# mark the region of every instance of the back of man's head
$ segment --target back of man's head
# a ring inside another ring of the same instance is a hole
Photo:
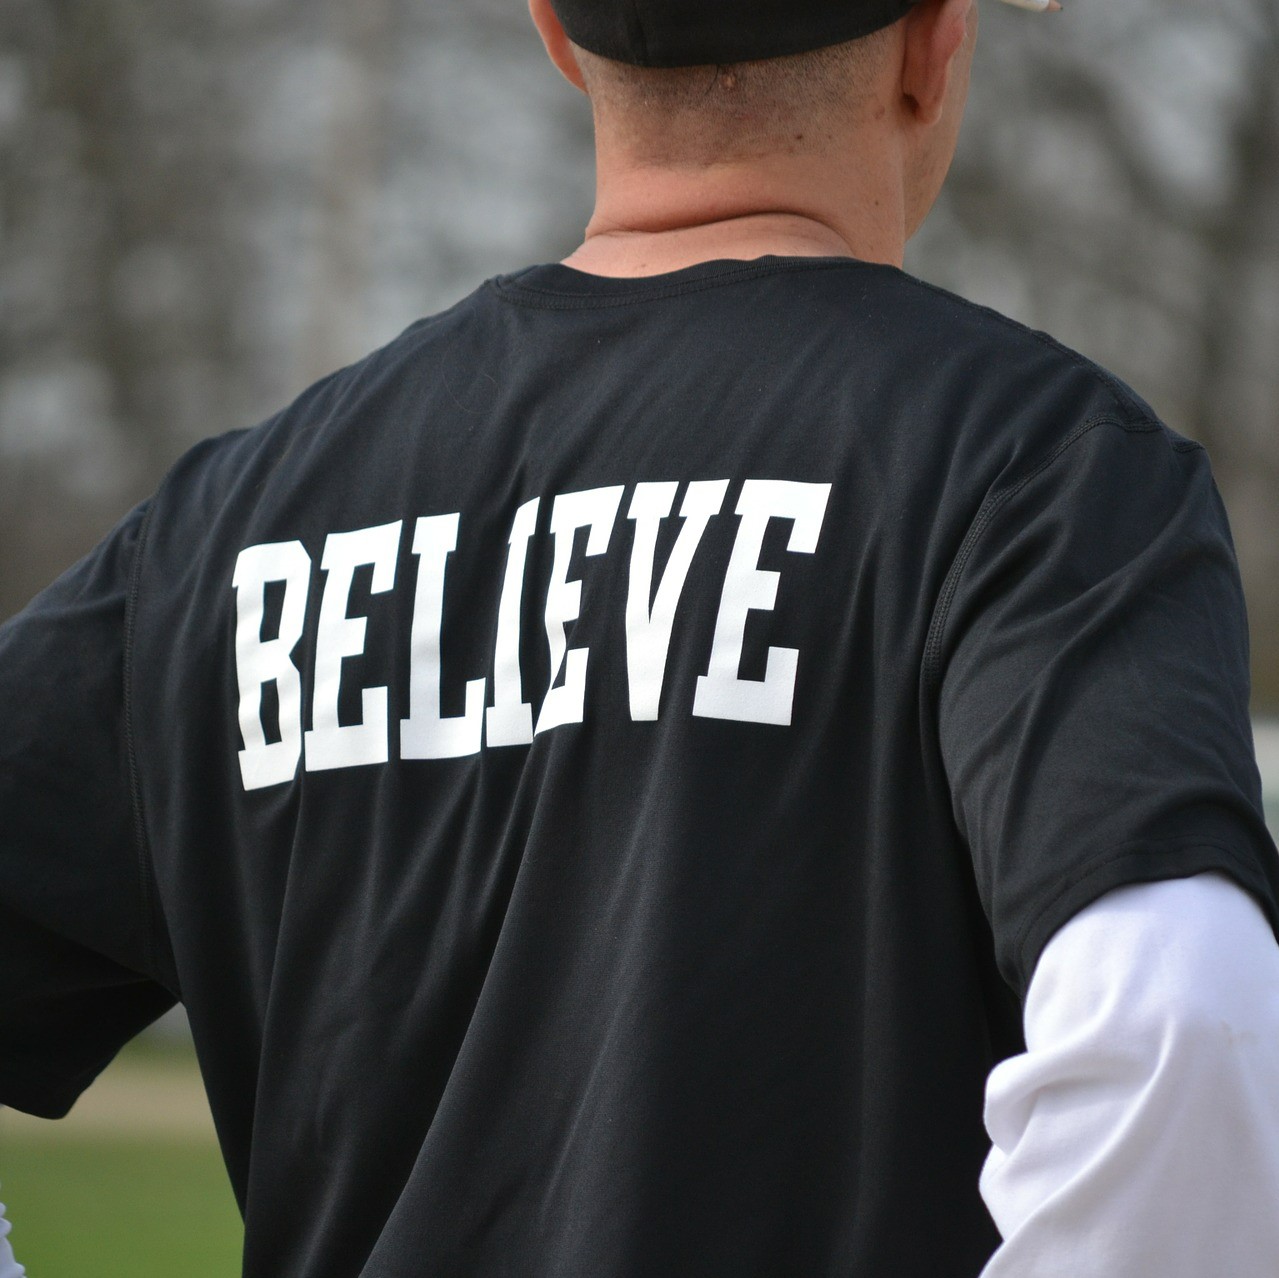
[[[725,0],[529,0],[533,18],[557,68],[590,96],[596,124],[597,202],[580,262],[601,270],[648,270],[706,253],[754,255],[764,251],[842,252],[900,264],[903,243],[924,218],[954,153],[976,35],[976,0],[742,0],[730,6]],[[649,234],[643,252],[632,244],[626,264],[601,259],[599,236]],[[776,239],[780,218],[807,243]],[[741,243],[744,218],[752,230],[770,233]],[[698,227],[696,248],[687,234]]]
[[[603,0],[552,0],[552,6],[570,41],[599,125],[619,131],[649,159],[703,163],[803,142],[803,134],[833,118],[846,124],[871,96],[872,81],[884,62],[884,30],[913,7],[914,0],[748,0],[728,6],[721,0],[644,0],[624,5]]]
[[[577,60],[599,126],[622,132],[633,148],[651,159],[703,163],[804,144],[808,131],[832,122],[851,123],[874,98],[875,79],[884,71],[889,43],[881,32],[801,53],[756,60],[678,67],[642,67],[595,54],[574,45]]]

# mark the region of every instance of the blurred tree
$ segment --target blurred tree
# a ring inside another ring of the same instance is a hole
[[[311,380],[464,293],[484,276],[562,254],[574,245],[590,209],[589,113],[546,65],[520,0],[323,0],[3,0],[0,24],[0,616],[14,609],[148,489],[191,439],[258,420]],[[1279,709],[1279,39],[1275,0],[1068,0],[1066,13],[1042,20],[989,4],[967,127],[951,185],[908,258],[908,268],[1052,332],[1129,379],[1173,426],[1208,445],[1234,522],[1253,613],[1257,688],[1263,702]]]
[[[390,0],[363,0],[357,5],[344,0],[329,0],[327,7],[331,44],[340,66],[337,101],[330,115],[317,175],[321,220],[316,269],[316,288],[303,364],[305,381],[315,380],[342,363],[350,331],[366,326],[365,304],[372,263],[370,209],[382,188],[386,133],[385,110],[393,13]]]
[[[1132,0],[1121,7],[1071,3],[1061,19],[1011,32],[1020,14],[989,12],[970,118],[943,206],[914,247],[914,269],[1044,328],[1129,379],[1174,428],[1205,443],[1231,513],[1251,605],[1257,701],[1279,709],[1279,292],[1279,8],[1270,0]]]
[[[0,490],[5,538],[0,607],[7,612],[96,537],[129,501],[144,494],[173,453],[175,439],[194,440],[225,418],[234,385],[224,374],[235,357],[234,307],[245,264],[234,243],[233,115],[220,68],[234,31],[218,20],[219,6],[199,10],[131,0],[7,0],[0,14],[0,94],[7,102],[0,209],[4,230],[0,259],[4,304],[0,319]]]

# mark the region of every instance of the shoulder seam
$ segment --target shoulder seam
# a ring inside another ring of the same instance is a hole
[[[1002,506],[1034,479],[1048,469],[1079,440],[1100,426],[1112,426],[1130,434],[1149,434],[1165,430],[1159,419],[1148,416],[1136,421],[1124,421],[1108,415],[1102,415],[1085,421],[1056,445],[1050,453],[1014,482],[991,491],[981,504],[952,562],[938,595],[925,644],[923,664],[923,686],[930,691],[935,690],[938,682],[942,635],[959,582],[978,541]],[[1177,451],[1200,451],[1202,446],[1185,440],[1191,447]]]
[[[996,321],[1006,328],[1034,340],[1067,359],[1107,388],[1123,406],[1134,414],[1134,420],[1147,420],[1150,416],[1148,409],[1136,400],[1133,392],[1105,368],[1058,340],[1050,334],[1015,320],[993,308],[980,304],[918,277],[903,273],[905,279],[919,288],[937,295],[974,313]]]

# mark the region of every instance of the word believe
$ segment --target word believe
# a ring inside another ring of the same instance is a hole
[[[299,540],[253,545],[238,554],[234,575],[239,723],[244,744],[238,758],[245,790],[255,790],[292,781],[301,759],[309,772],[388,762],[390,747],[387,687],[362,688],[362,721],[342,724],[338,710],[344,661],[364,654],[367,618],[349,615],[349,599],[356,570],[372,567],[372,594],[393,590],[404,521],[327,535],[320,565],[326,575],[315,637],[311,727],[303,732],[302,680],[292,654],[303,635],[313,564]],[[441,716],[441,636],[446,565],[458,545],[459,513],[417,518],[411,544],[418,566],[410,639],[409,716],[399,723],[399,758],[419,760],[465,757],[488,747],[526,745],[550,728],[583,721],[589,648],[567,646],[567,629],[580,615],[582,582],[568,578],[576,535],[585,529],[585,556],[603,555],[610,543],[625,489],[616,486],[559,494],[550,509],[553,562],[543,615],[553,677],[536,715],[524,696],[520,657],[520,622],[529,545],[535,533],[541,498],[529,500],[514,515],[499,602],[492,675],[493,701],[488,706],[488,678],[467,681],[463,715]],[[790,725],[799,651],[769,647],[763,680],[739,679],[747,614],[774,608],[780,574],[757,567],[767,527],[773,519],[792,522],[787,551],[810,554],[816,550],[831,485],[769,480],[746,480],[735,508],[740,522],[726,571],[706,675],[698,677],[692,713],[701,717],[780,725]],[[626,515],[634,525],[626,611],[626,651],[630,713],[635,721],[657,720],[675,614],[691,564],[710,520],[721,513],[729,480],[690,482],[680,508],[681,528],[654,592],[654,565],[660,525],[671,516],[679,486],[674,482],[637,483]],[[261,716],[264,689],[273,682],[276,688],[280,740],[268,741]],[[262,637],[268,587],[284,586],[278,633]]]

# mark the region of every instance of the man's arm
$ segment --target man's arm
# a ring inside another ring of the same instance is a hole
[[[1221,875],[1206,875],[1116,889],[1080,913],[1051,939],[1037,964],[1024,1007],[1028,1051],[999,1065],[988,1081],[986,1123],[994,1145],[981,1180],[982,1195],[1005,1241],[982,1275],[986,1278],[1193,1278],[1216,1272],[1236,1278],[1273,1278],[1279,1260],[1279,945],[1253,898]]]
[[[149,865],[133,801],[135,780],[127,736],[127,606],[146,515],[140,506],[95,549],[0,629],[0,933],[0,1103],[49,1119],[62,1116],[123,1045],[175,1003],[162,928],[157,922]]]

